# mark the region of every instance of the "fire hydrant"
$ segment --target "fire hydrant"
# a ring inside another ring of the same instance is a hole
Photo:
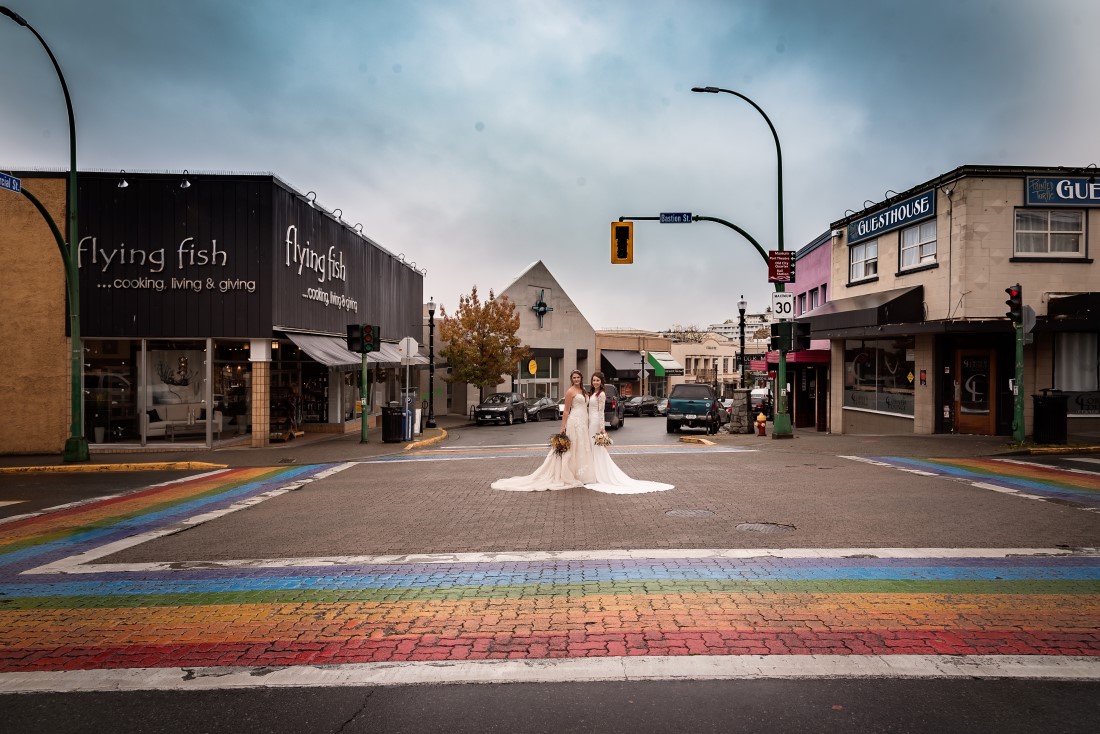
[[[766,436],[765,430],[766,426],[766,417],[763,412],[758,414],[755,423],[755,425],[758,431],[757,435],[762,437]]]

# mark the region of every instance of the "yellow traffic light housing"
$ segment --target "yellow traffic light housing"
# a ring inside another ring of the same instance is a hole
[[[611,264],[633,264],[633,222],[613,222],[611,226]]]

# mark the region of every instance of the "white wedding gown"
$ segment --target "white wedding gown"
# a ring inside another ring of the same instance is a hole
[[[571,443],[570,450],[562,454],[557,454],[552,447],[542,465],[532,474],[502,479],[491,484],[492,489],[514,491],[537,491],[566,489],[584,486],[585,482],[592,480],[593,439],[588,427],[589,415],[586,405],[587,399],[582,393],[573,397],[566,425],[566,433]]]
[[[585,483],[586,488],[599,492],[615,494],[636,494],[672,490],[674,485],[651,481],[633,479],[620,470],[611,458],[606,447],[592,445],[592,478]],[[592,436],[603,431],[606,395],[602,392],[589,399],[588,412],[589,432]]]

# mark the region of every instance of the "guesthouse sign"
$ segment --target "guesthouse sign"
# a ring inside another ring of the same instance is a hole
[[[854,221],[848,225],[847,238],[848,245],[865,240],[872,239],[882,234],[931,217],[935,215],[935,189],[931,189],[915,197],[891,206],[886,209]]]
[[[1026,177],[1026,205],[1031,206],[1045,206],[1100,207],[1100,184],[1095,177],[1030,177]]]

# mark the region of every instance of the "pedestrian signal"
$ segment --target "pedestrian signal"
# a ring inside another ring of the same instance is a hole
[[[612,234],[611,249],[611,264],[633,264],[633,222],[613,222],[611,229]]]

